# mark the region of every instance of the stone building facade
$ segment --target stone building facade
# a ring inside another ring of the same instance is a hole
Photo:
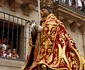
[[[0,38],[3,42],[3,38],[7,38],[7,39],[12,41],[12,47],[10,48],[14,49],[12,48],[16,48],[17,52],[19,56],[19,59],[16,60],[4,58],[0,57],[0,70],[19,70],[25,63],[26,57],[28,53],[28,46],[30,35],[30,27],[29,23],[33,20],[37,21],[35,22],[38,23],[38,13],[37,6],[37,2],[36,0],[32,1],[26,0],[0,0],[0,31],[1,33]]]
[[[25,64],[25,60],[28,53],[29,53],[28,49],[29,50],[28,48],[30,35],[30,25],[29,25],[31,20],[35,20],[38,25],[39,21],[38,23],[39,19],[38,21],[38,15],[37,0],[0,0],[0,20],[3,22],[1,23],[6,22],[7,22],[7,26],[8,34],[9,32],[10,33],[11,28],[10,30],[11,25],[9,23],[10,23],[14,24],[12,25],[15,29],[17,27],[16,24],[17,24],[20,29],[21,30],[16,32],[18,33],[19,31],[19,34],[17,34],[19,38],[15,39],[18,40],[18,46],[16,46],[18,54],[19,54],[20,58],[19,60],[15,60],[3,58],[0,58],[0,70],[18,70]],[[55,2],[53,8],[54,6],[55,12],[55,14],[58,19],[59,19],[63,22],[65,26],[67,31],[71,37],[72,37],[75,42],[78,49],[81,54],[81,55],[85,57],[85,31],[84,32],[85,26],[85,18],[84,14],[78,11],[77,12],[61,3]],[[5,33],[5,31],[3,35],[3,30],[2,32],[1,39],[3,39],[5,35],[4,35]],[[9,34],[8,35],[7,33],[7,38],[11,39],[12,39],[13,42],[14,41],[16,40],[13,40],[15,37],[14,38],[10,38],[9,35]],[[3,28],[1,29],[5,28],[5,25],[4,27],[2,23],[0,26],[1,27]],[[15,31],[19,29],[18,28],[16,29],[15,30]],[[14,30],[13,27],[12,30]],[[14,48],[16,47],[11,47]],[[9,17],[10,15],[10,19]],[[13,46],[15,46],[14,44]]]

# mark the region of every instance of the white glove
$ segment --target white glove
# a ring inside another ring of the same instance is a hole
[[[31,26],[31,31],[33,31],[35,26],[37,27],[38,32],[41,32],[43,28],[43,27],[39,25],[40,26],[36,25],[35,21]]]
[[[43,28],[42,26],[38,26],[38,32],[41,32]]]
[[[33,25],[29,26],[31,27],[31,31],[33,31],[34,27],[36,26],[35,22],[31,24]]]

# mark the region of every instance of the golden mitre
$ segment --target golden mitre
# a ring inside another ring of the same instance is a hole
[[[40,2],[41,7],[48,7],[52,8],[54,1],[55,0],[40,0],[41,4]]]

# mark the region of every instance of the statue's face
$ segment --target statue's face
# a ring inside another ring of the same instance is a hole
[[[49,14],[48,10],[44,8],[40,10],[42,11],[39,13],[41,13],[41,17],[47,17]]]

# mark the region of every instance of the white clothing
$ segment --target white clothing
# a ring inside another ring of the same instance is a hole
[[[3,53],[2,57],[6,57],[6,55],[7,54]]]
[[[40,32],[41,32],[43,28],[42,26],[38,25],[37,26],[34,22],[31,26],[31,31],[33,31],[35,26],[37,27],[39,33]]]
[[[71,6],[72,6],[72,0],[68,0],[68,5]]]
[[[82,7],[82,1],[84,0],[80,1],[82,0],[75,0],[75,6],[76,8],[81,7]],[[72,6],[72,0],[68,0],[68,5],[71,6]],[[67,1],[65,0],[59,0],[65,3]],[[58,0],[54,0],[54,2],[56,1],[60,1]]]
[[[7,45],[3,44],[2,47],[3,45],[5,51],[7,49]]]
[[[34,23],[36,22],[32,23],[30,27],[31,27],[31,32],[33,30],[35,25],[37,25]]]
[[[12,59],[16,59],[20,57],[18,55],[17,53],[15,57],[12,56]]]
[[[82,7],[82,1],[80,0],[75,0],[76,4],[75,6],[77,7],[75,8]]]
[[[6,54],[7,58],[10,58],[12,56],[11,52],[10,54]]]
[[[42,26],[38,26],[38,32],[41,32],[43,28]]]

